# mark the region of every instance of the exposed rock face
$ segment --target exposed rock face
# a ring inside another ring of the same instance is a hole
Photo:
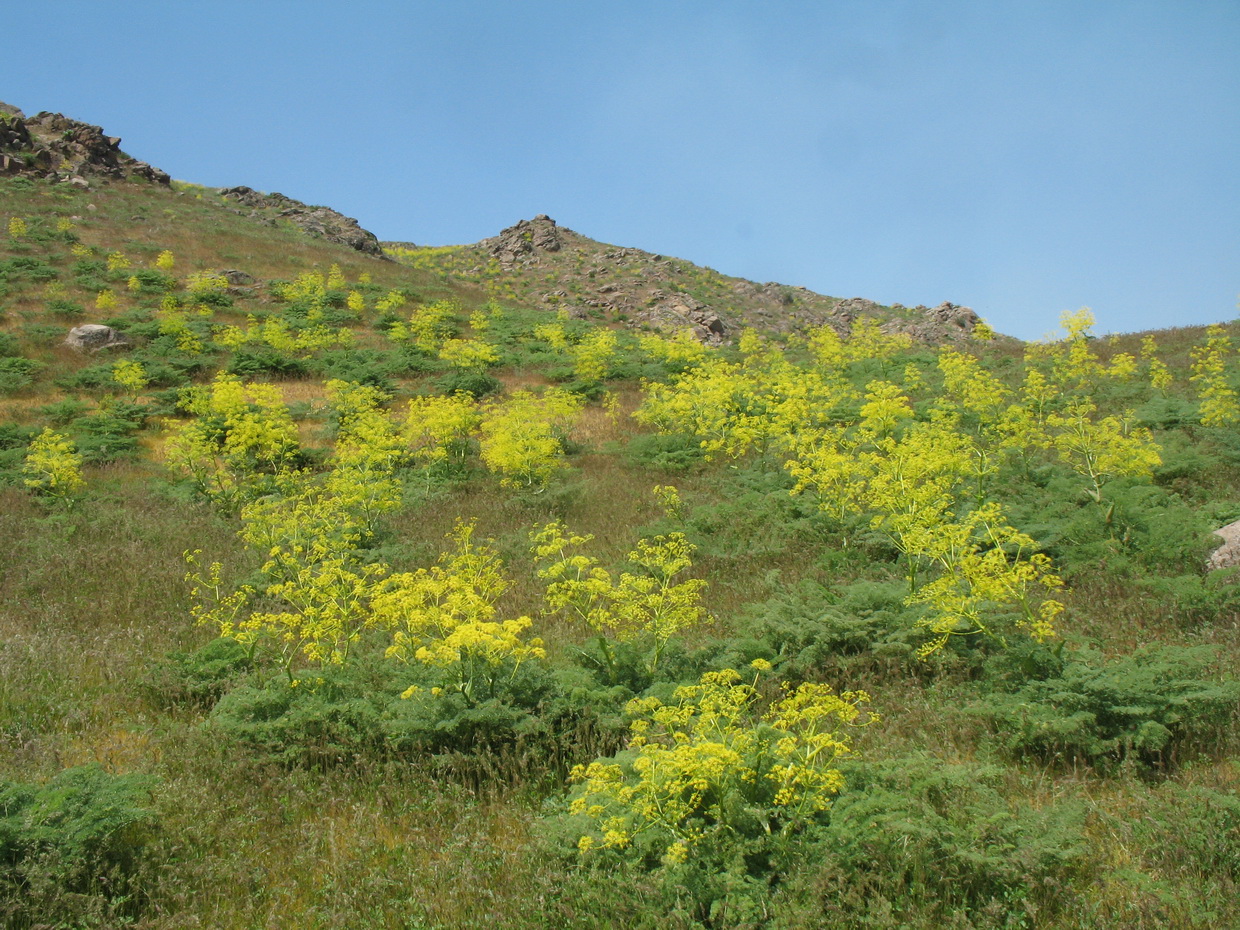
[[[383,253],[377,237],[361,227],[356,220],[324,206],[311,206],[279,193],[264,194],[244,186],[222,189],[222,195],[252,210],[250,216],[264,217],[269,214],[287,219],[311,235],[333,242],[345,245],[364,253],[381,257]]]
[[[83,324],[70,330],[64,343],[79,352],[89,351],[93,352],[108,348],[122,347],[130,345],[129,340],[117,330],[102,324]]]
[[[921,314],[921,319],[910,320],[898,318],[883,326],[884,331],[905,333],[920,341],[932,344],[963,341],[969,338],[982,319],[970,308],[945,302],[931,309],[921,306],[914,308],[913,312]]]
[[[667,295],[659,290],[656,303],[648,309],[638,312],[636,320],[662,332],[671,333],[688,328],[697,340],[707,345],[721,345],[730,331],[723,320],[706,305],[690,296],[682,294]]]
[[[554,220],[543,213],[530,220],[521,220],[514,226],[504,229],[498,236],[483,240],[478,244],[487,249],[499,262],[502,267],[509,270],[518,264],[528,264],[541,252],[559,252],[563,245],[557,225]]]
[[[27,118],[16,108],[0,103],[0,174],[55,178],[76,181],[89,177],[116,179],[140,179],[164,185],[171,183],[168,175],[144,162],[137,161],[120,150],[120,138],[106,136],[100,127],[70,119],[60,114],[43,112]]]
[[[1207,562],[1207,570],[1214,571],[1231,568],[1240,564],[1240,521],[1236,521],[1215,531],[1215,535],[1223,540],[1222,545],[1211,554]]]

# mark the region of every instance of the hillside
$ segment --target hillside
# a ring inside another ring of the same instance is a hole
[[[669,333],[687,329],[706,344],[718,345],[737,336],[746,327],[773,334],[806,333],[827,324],[846,336],[854,319],[865,316],[881,321],[885,332],[904,333],[931,344],[966,340],[980,320],[970,309],[946,303],[933,308],[886,307],[862,298],[839,299],[818,294],[803,288],[770,283],[759,284],[640,249],[603,244],[560,226],[544,214],[522,221],[475,245],[421,249],[400,243],[388,243],[389,253],[415,267],[437,269],[465,280],[490,282],[493,295],[550,311],[565,310],[577,318],[624,323],[631,327]]]
[[[966,308],[893,308],[734,279],[675,259],[593,241],[538,216],[470,247],[381,246],[350,218],[276,194],[166,180],[98,129],[8,110],[0,137],[0,491],[0,924],[6,927],[417,928],[1210,928],[1240,925],[1240,560],[1213,531],[1240,519],[1240,387],[1235,324],[1093,338],[1088,311],[1065,315],[1060,338],[1035,345],[991,335]]]

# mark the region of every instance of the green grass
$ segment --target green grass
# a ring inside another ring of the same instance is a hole
[[[190,357],[152,330],[124,355],[82,357],[58,345],[69,324],[94,321],[97,284],[114,287],[122,306],[108,313],[138,331],[158,315],[158,296],[128,291],[123,275],[80,265],[55,220],[75,216],[73,236],[100,261],[115,248],[144,268],[165,248],[177,257],[173,275],[235,266],[268,283],[338,264],[351,285],[365,272],[368,307],[391,289],[460,301],[462,322],[491,296],[509,305],[506,364],[493,370],[506,391],[547,384],[556,360],[528,342],[542,293],[559,286],[561,269],[508,278],[461,249],[424,251],[402,263],[377,260],[236,215],[208,189],[117,184],[89,191],[0,180],[6,214],[27,217],[30,235],[0,244],[0,350],[46,365],[0,401],[0,781],[43,785],[70,767],[97,762],[110,774],[151,776],[156,827],[121,902],[105,887],[36,889],[67,927],[217,928],[702,927],[1210,928],[1240,924],[1240,732],[1234,707],[1218,706],[1168,753],[1015,752],[980,706],[1018,703],[1046,682],[1086,682],[1099,707],[1132,697],[1106,678],[1053,665],[1067,657],[1115,672],[1141,646],[1173,653],[1211,646],[1215,658],[1190,669],[1204,691],[1240,675],[1237,597],[1200,576],[1201,532],[1240,515],[1240,450],[1229,431],[1197,427],[1188,368],[1200,327],[1159,332],[1160,355],[1177,376],[1167,399],[1121,385],[1099,392],[1099,405],[1147,409],[1168,459],[1155,481],[1111,489],[1112,510],[1074,496],[1071,473],[1048,460],[999,484],[1009,511],[1055,553],[1066,580],[1062,656],[1051,659],[1015,635],[1007,644],[963,642],[927,661],[915,659],[896,552],[861,521],[844,534],[805,497],[793,497],[779,456],[707,462],[686,453],[693,440],[655,444],[629,415],[642,398],[637,372],[667,377],[632,354],[627,377],[610,382],[620,415],[592,403],[575,432],[569,470],[542,492],[513,493],[476,464],[452,479],[411,473],[405,507],[381,519],[372,555],[405,572],[434,563],[458,518],[476,519],[476,538],[493,540],[512,585],[497,605],[502,616],[534,616],[559,693],[618,725],[621,697],[606,697],[581,663],[595,634],[575,622],[541,616],[543,589],[527,550],[529,527],[555,518],[594,538],[589,550],[613,570],[642,536],[683,530],[698,547],[691,574],[709,581],[703,601],[713,618],[675,645],[658,692],[722,664],[769,656],[779,675],[868,690],[882,720],[856,733],[855,789],[773,871],[756,861],[715,877],[581,863],[561,821],[567,756],[539,754],[530,735],[489,753],[459,747],[434,757],[386,745],[291,764],[225,737],[208,691],[192,699],[169,685],[177,661],[211,642],[216,631],[192,623],[183,552],[199,548],[234,581],[254,578],[264,555],[243,549],[234,518],[192,498],[159,461],[178,388],[206,382],[232,358],[218,349]],[[131,402],[150,406],[130,456],[86,467],[87,495],[69,509],[45,504],[22,487],[19,454],[31,431],[48,424],[78,434]],[[381,372],[396,399],[431,389],[440,372],[397,366],[398,354],[370,309],[349,326],[365,355],[335,361]],[[294,406],[312,463],[331,444],[322,378],[313,366],[297,377],[264,374]],[[160,385],[124,401],[99,368],[122,356],[167,369]],[[284,311],[263,284],[202,318],[200,330]],[[723,300],[732,283],[714,272],[674,262],[689,294]],[[18,929],[37,925],[25,892],[0,885],[0,922]],[[1001,340],[984,353],[987,367],[1014,386],[1022,376],[1019,347]],[[614,749],[616,733],[596,726],[564,737],[584,759]],[[259,688],[276,672],[261,659],[229,670],[219,689]],[[664,515],[650,491],[655,484],[677,484],[685,506],[677,519]],[[1136,334],[1094,343],[1103,359],[1139,348]],[[934,399],[938,376],[920,351],[928,383],[919,401]],[[588,254],[565,250],[564,261],[599,273]],[[69,320],[56,299],[86,308]]]

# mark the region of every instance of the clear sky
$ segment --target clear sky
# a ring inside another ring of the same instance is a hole
[[[594,239],[681,257],[733,275],[912,306],[950,301],[971,306],[1002,332],[1034,339],[1056,330],[1060,312],[1090,305],[1104,333],[1235,319],[1240,291],[1240,3],[1235,0],[1073,0],[1066,2],[656,0],[477,2],[103,0],[5,6],[0,99],[31,113],[47,109],[102,126],[131,154],[184,180],[216,186],[241,184],[335,207],[383,238],[437,244],[473,242],[541,212]]]

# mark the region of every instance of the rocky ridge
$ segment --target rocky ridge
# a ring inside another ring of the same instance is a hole
[[[280,218],[288,220],[313,236],[344,245],[370,255],[384,256],[377,236],[360,226],[357,220],[324,206],[312,206],[279,193],[264,194],[244,185],[220,190],[221,196],[249,209],[249,215],[258,219]]]
[[[102,128],[45,111],[29,117],[16,107],[0,102],[0,176],[21,176],[57,180],[89,189],[92,179],[145,181],[169,187],[172,179],[166,172],[131,157],[120,149],[121,138],[106,135]],[[233,187],[219,193],[249,210],[249,215],[265,220],[286,219],[310,235],[344,245],[370,255],[383,256],[376,236],[360,226],[356,220],[324,206],[312,206],[278,193],[264,194],[247,187]]]
[[[74,120],[59,114],[44,111],[28,118],[16,107],[0,103],[0,175],[50,178],[89,187],[91,178],[122,179],[139,179],[163,185],[171,183],[168,174],[128,155],[120,149],[121,138],[107,136],[100,127]]]
[[[886,333],[906,333],[921,342],[936,344],[967,340],[981,320],[971,309],[946,302],[934,307],[885,306],[863,298],[839,299],[798,287],[733,278],[691,263],[634,248],[606,245],[558,225],[550,216],[539,215],[530,220],[522,220],[493,237],[449,251],[454,273],[480,277],[497,273],[518,291],[517,296],[546,310],[567,310],[571,316],[600,318],[669,333],[686,329],[705,344],[719,344],[735,337],[744,326],[777,333],[803,332],[828,324],[845,336],[859,316],[876,317]]]

